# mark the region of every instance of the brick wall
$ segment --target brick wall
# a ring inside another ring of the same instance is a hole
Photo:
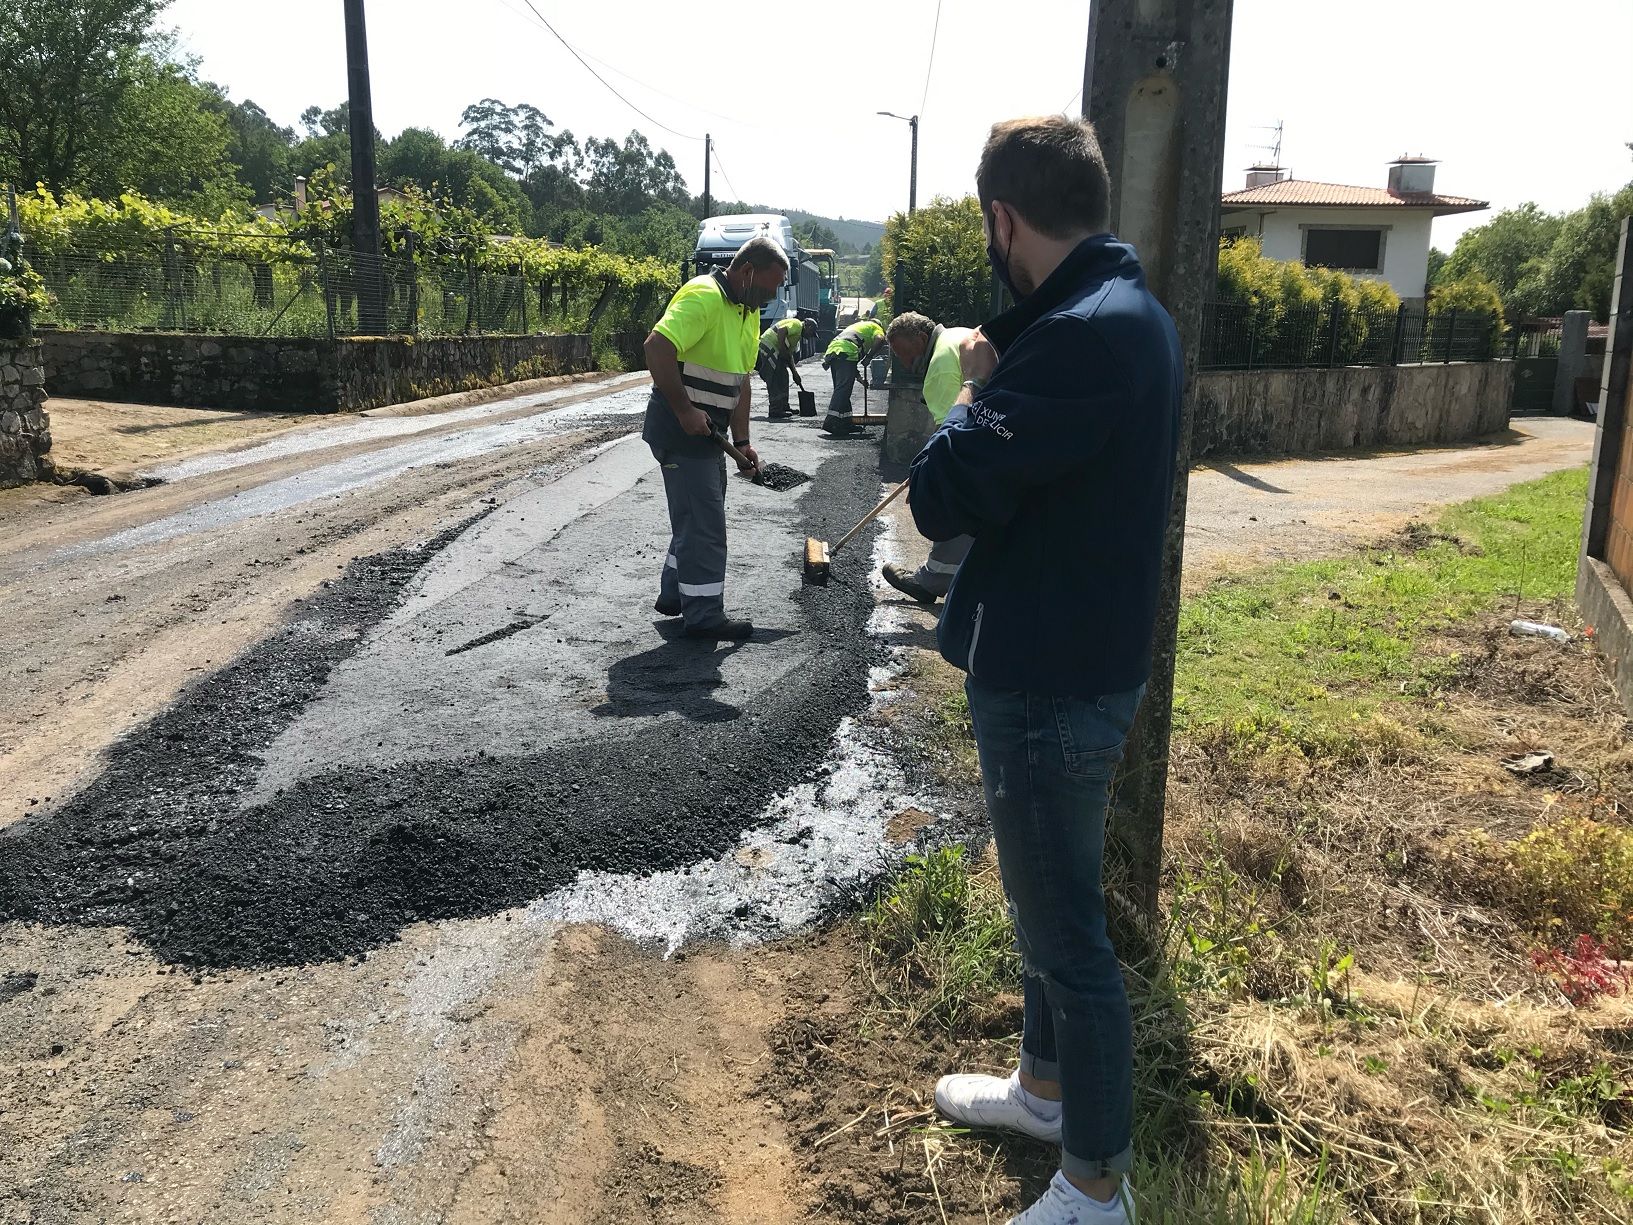
[[[1577,577],[1576,598],[1584,620],[1595,629],[1597,645],[1611,666],[1613,678],[1624,705],[1633,710],[1633,603],[1628,594],[1633,587],[1633,235],[1633,220],[1624,220],[1614,282],[1611,332],[1602,363],[1597,425]]]

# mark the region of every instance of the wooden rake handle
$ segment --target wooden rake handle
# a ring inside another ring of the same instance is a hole
[[[831,553],[836,553],[868,524],[880,515],[889,505],[894,500],[908,488],[908,481],[903,481],[888,494],[833,546]]]

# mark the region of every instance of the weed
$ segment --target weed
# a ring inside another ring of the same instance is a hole
[[[1633,955],[1633,828],[1574,815],[1547,824],[1502,849],[1512,874],[1518,916],[1530,921],[1537,931],[1551,936],[1572,932],[1592,933],[1604,943],[1606,957]]]
[[[972,872],[964,847],[951,846],[908,857],[904,870],[881,893],[863,918],[877,973],[888,979],[881,991],[914,1025],[928,1019],[953,1032],[964,1028],[999,994],[1018,990],[1021,964],[1013,946],[1013,929],[994,872]]]
[[[1602,996],[1620,994],[1633,984],[1633,972],[1609,956],[1606,947],[1587,934],[1581,934],[1570,948],[1562,950],[1533,950],[1532,958],[1538,970],[1554,978],[1558,983],[1562,992],[1574,1005],[1583,1006]]]

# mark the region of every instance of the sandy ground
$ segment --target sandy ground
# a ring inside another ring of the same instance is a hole
[[[531,905],[480,917],[420,924],[361,957],[292,968],[195,973],[157,960],[115,928],[0,925],[0,1222],[676,1222],[821,1220],[790,1146],[784,1106],[763,1082],[772,1034],[789,1019],[850,1006],[819,986],[842,979],[806,941],[736,951],[707,945],[666,962],[594,927],[564,927]],[[277,486],[310,466],[304,453],[208,472],[137,494],[101,499],[61,489],[0,493],[0,592],[15,639],[0,662],[0,683],[15,699],[0,714],[0,825],[79,787],[108,745],[170,703],[182,684],[240,654],[355,557],[422,538],[523,477],[532,482],[602,438],[588,429],[417,469],[412,479],[378,481],[361,494],[321,498],[143,553],[74,551],[113,534]],[[1550,420],[1527,423],[1499,443],[1390,456],[1209,465],[1193,475],[1187,571],[1193,584],[1224,567],[1321,554],[1383,533],[1427,509],[1587,460],[1592,427]],[[215,453],[242,444],[237,422],[202,420],[174,431]],[[131,464],[147,463],[172,434],[160,429],[126,435]],[[923,643],[931,617],[908,606],[903,639]],[[899,512],[894,537],[910,558],[923,548]],[[341,443],[359,462],[384,444]],[[263,438],[284,423],[248,422]]]
[[[1207,460],[1191,473],[1185,554],[1187,586],[1193,588],[1218,572],[1254,564],[1313,558],[1382,537],[1433,507],[1491,494],[1514,484],[1589,462],[1593,441],[1593,423],[1564,418],[1518,418],[1509,432],[1475,444],[1410,451],[1273,460]]]

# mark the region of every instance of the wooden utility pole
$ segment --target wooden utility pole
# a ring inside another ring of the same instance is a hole
[[[1117,781],[1109,831],[1113,850],[1126,870],[1133,901],[1149,914],[1157,905],[1172,717],[1173,688],[1196,369],[1204,304],[1214,295],[1232,8],[1232,0],[1095,0],[1091,9],[1083,95],[1086,116],[1095,126],[1110,173],[1112,230],[1136,247],[1153,291],[1175,320],[1185,352],[1186,387],[1178,445],[1177,474],[1165,541],[1152,678]]]
[[[711,183],[712,135],[706,132],[705,139],[705,164],[703,186],[703,219],[707,219],[711,214]]]
[[[358,304],[358,332],[376,335],[386,332],[379,208],[377,191],[371,91],[363,0],[344,0],[349,96],[349,120],[351,151],[353,206],[353,282]]]

